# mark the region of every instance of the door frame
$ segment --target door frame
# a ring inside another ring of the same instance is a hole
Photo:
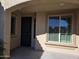
[[[58,14],[52,15],[48,15],[47,19],[47,38],[46,42],[49,44],[54,44],[58,45],[71,46],[76,46],[75,42],[77,41],[73,38],[75,38],[75,35],[73,35],[74,29],[73,31],[74,26],[73,28],[74,18],[74,14],[72,13],[68,13],[66,14]],[[72,16],[72,30],[71,28],[72,34],[71,36],[72,42],[71,44],[63,43],[56,42],[52,41],[49,41],[49,37],[48,36],[49,36],[48,31],[49,33],[49,26],[48,21],[49,23],[49,17],[52,16],[60,16],[58,17],[63,16],[67,16],[70,15]]]
[[[33,39],[34,31],[34,27],[33,22],[34,24],[34,19],[33,15],[24,15],[20,17],[22,18],[23,17],[32,17],[32,20],[31,29],[32,27],[31,32],[31,46],[30,46],[32,49],[34,42],[34,37]],[[22,23],[22,19],[21,20]]]

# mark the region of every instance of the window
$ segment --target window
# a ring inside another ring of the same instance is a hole
[[[15,35],[16,29],[16,18],[17,17],[13,16],[11,18],[11,35]]]
[[[65,15],[61,16],[49,16],[48,24],[49,26],[48,25],[49,31],[48,35],[49,41],[51,41],[61,43],[67,43],[65,44],[70,43],[72,43],[72,37],[71,39],[72,33],[72,15],[63,16]]]

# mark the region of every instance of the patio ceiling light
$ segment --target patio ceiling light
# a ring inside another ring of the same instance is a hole
[[[58,4],[61,6],[62,6],[66,5],[63,3]]]

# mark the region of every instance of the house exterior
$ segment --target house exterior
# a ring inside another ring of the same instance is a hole
[[[3,46],[5,49],[4,48],[3,53],[4,57],[8,58],[10,57],[10,53],[12,49],[22,46],[27,47],[27,46],[37,50],[45,50],[52,49],[53,46],[59,46],[60,48],[65,47],[79,49],[79,1],[77,0],[0,0],[0,40],[3,40]]]

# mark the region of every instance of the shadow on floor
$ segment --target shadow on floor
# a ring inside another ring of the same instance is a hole
[[[34,50],[30,48],[18,48],[14,50],[13,51],[11,54],[11,59],[41,59],[41,54],[42,56],[43,51],[40,51]]]
[[[18,48],[20,49],[15,49],[11,55],[11,59],[79,59],[79,56],[70,54],[59,53],[55,52],[45,51],[39,51],[28,48]]]

